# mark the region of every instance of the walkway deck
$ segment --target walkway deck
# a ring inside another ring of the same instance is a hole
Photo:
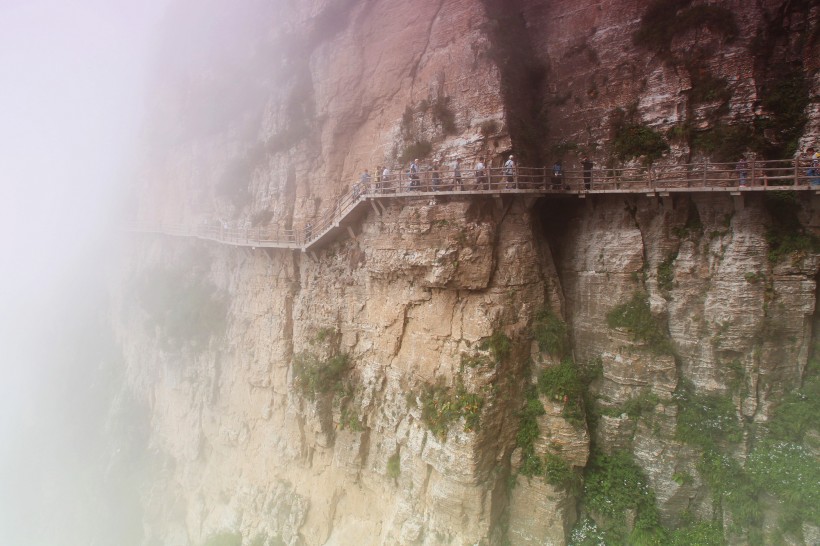
[[[735,164],[692,164],[661,167],[580,171],[564,171],[560,177],[554,177],[548,168],[520,168],[511,176],[500,169],[487,169],[484,174],[464,170],[460,179],[449,172],[425,171],[412,178],[402,173],[371,183],[358,182],[335,203],[333,207],[314,221],[305,223],[301,228],[283,230],[270,227],[230,227],[217,223],[194,226],[178,224],[147,225],[138,223],[130,226],[129,231],[198,238],[236,246],[314,251],[344,236],[356,237],[353,229],[370,210],[380,215],[385,211],[384,201],[425,198],[518,195],[585,198],[603,194],[642,194],[652,197],[667,197],[673,194],[718,192],[739,196],[749,193],[773,191],[820,192],[820,177],[809,177],[806,166],[796,161],[749,162],[744,170]]]

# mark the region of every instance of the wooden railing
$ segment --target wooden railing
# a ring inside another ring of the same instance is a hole
[[[367,200],[373,200],[445,195],[521,194],[576,195],[583,197],[592,194],[621,193],[641,193],[664,195],[668,193],[725,192],[820,189],[820,174],[810,176],[807,164],[792,160],[748,161],[745,166],[734,163],[709,163],[584,170],[578,169],[566,170],[555,176],[552,168],[519,167],[510,172],[502,168],[487,168],[482,171],[461,170],[459,175],[451,169],[426,168],[412,175],[403,170],[389,175],[360,179],[327,210],[316,218],[295,229],[275,226],[253,227],[247,222],[241,226],[215,221],[194,225],[172,224],[151,225],[138,223],[129,227],[131,231],[195,237],[233,245],[299,249],[307,250],[317,241],[339,227],[350,213]]]

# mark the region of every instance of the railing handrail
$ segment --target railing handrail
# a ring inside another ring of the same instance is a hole
[[[255,226],[248,220],[241,226],[214,219],[193,226],[179,223],[152,225],[134,224],[132,231],[188,236],[245,246],[276,245],[284,248],[305,249],[340,223],[363,200],[390,197],[410,198],[423,195],[472,195],[510,193],[553,194],[622,193],[673,191],[730,191],[744,189],[806,189],[820,182],[820,173],[811,176],[805,168],[811,166],[803,158],[785,160],[747,160],[746,164],[704,161],[684,164],[619,167],[601,167],[589,169],[562,169],[559,176],[554,176],[552,167],[516,167],[511,173],[503,167],[487,167],[483,170],[460,169],[460,176],[446,166],[424,168],[413,174],[400,169],[383,178],[381,171],[369,178],[367,184],[356,182],[319,215],[302,223],[301,228],[283,227],[279,225]]]

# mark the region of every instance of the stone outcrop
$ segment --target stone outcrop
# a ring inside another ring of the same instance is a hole
[[[578,367],[600,365],[601,373],[583,386],[600,413],[595,420],[571,397],[540,394],[534,455],[558,457],[578,477],[594,448],[601,453],[629,452],[645,474],[664,523],[677,526],[684,513],[710,520],[714,507],[707,482],[698,473],[699,450],[675,433],[681,389],[730,398],[739,422],[765,424],[780,399],[802,382],[811,349],[819,256],[811,249],[769,259],[780,243],[770,235],[784,218],[765,195],[681,194],[660,198],[640,195],[575,197],[445,197],[382,201],[385,207],[369,211],[350,237],[314,253],[244,248],[144,235],[131,237],[124,253],[115,319],[131,388],[151,409],[151,447],[165,462],[144,494],[147,544],[203,544],[220,533],[238,533],[251,544],[565,544],[583,508],[579,486],[521,474],[525,455],[519,435],[523,410],[541,372],[569,359]],[[364,168],[398,167],[417,154],[428,164],[461,158],[467,169],[483,154],[496,164],[511,149],[531,164],[561,158],[571,167],[580,153],[591,153],[598,165],[639,165],[649,155],[639,148],[615,149],[618,128],[645,127],[670,146],[656,161],[701,160],[713,153],[703,143],[764,119],[774,120],[749,149],[761,154],[788,149],[786,138],[804,145],[817,137],[816,103],[805,102],[798,136],[780,124],[787,116],[772,101],[773,62],[788,61],[804,95],[817,97],[817,8],[789,2],[727,3],[698,26],[682,26],[648,49],[633,38],[657,2],[451,1],[340,0],[336,2],[259,3],[243,7],[181,1],[168,20],[186,40],[171,39],[146,146],[144,166],[135,187],[135,218],[146,222],[194,223],[218,219],[236,225],[300,227],[332,207]],[[546,308],[566,327],[567,355],[556,355],[534,341],[533,325]],[[662,338],[641,338],[609,316],[633,299],[645,306]],[[790,220],[810,234],[818,228],[816,197],[801,194],[788,210]],[[765,54],[748,52],[755,39],[769,45]],[[626,407],[645,399],[638,414]]]

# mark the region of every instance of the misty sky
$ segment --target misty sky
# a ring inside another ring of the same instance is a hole
[[[156,56],[157,29],[165,1],[85,0],[0,0],[0,179],[0,232],[2,256],[0,260],[1,337],[22,326],[20,314],[33,310],[32,304],[50,301],[77,260],[95,244],[104,219],[110,218],[111,204],[129,174],[138,129],[142,118],[147,71]],[[9,365],[8,358],[3,358],[3,368]]]
[[[135,157],[135,143],[142,120],[149,70],[157,57],[158,29],[166,0],[0,0],[0,242],[0,436],[0,501],[22,503],[19,490],[11,496],[3,481],[24,469],[9,467],[10,459],[24,457],[27,426],[37,412],[49,411],[50,386],[61,363],[53,338],[53,323],[75,320],[71,300],[84,291],[71,292],[77,283],[99,287],[101,277],[94,276],[104,230],[109,228],[118,193],[129,178]]]

